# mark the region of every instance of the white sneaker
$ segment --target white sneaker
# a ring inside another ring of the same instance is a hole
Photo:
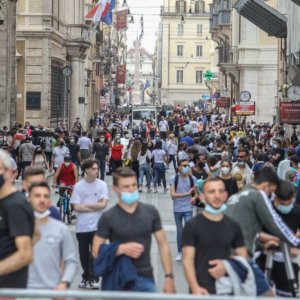
[[[176,261],[182,261],[182,253],[178,253],[176,257]]]
[[[99,289],[99,280],[98,282],[96,281],[91,280],[89,283],[89,288],[92,289]]]

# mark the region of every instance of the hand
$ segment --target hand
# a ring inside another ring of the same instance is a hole
[[[199,286],[197,288],[191,289],[193,295],[204,295],[202,296],[206,295],[209,295],[208,291],[206,289]]]
[[[224,276],[226,274],[226,270],[224,264],[222,260],[216,259],[217,260],[213,260],[209,261],[209,265],[212,266],[208,271],[213,278],[217,279]]]
[[[118,251],[119,252],[120,250],[120,254],[123,254],[135,259],[139,258],[144,251],[144,247],[142,244],[134,242],[129,242],[131,243],[125,243],[120,245]]]
[[[62,290],[67,290],[67,284],[63,282],[59,283],[56,287],[55,290],[59,290],[64,291]]]
[[[299,252],[298,253],[298,249],[293,247],[291,248],[290,249],[290,253],[292,257],[297,257]]]
[[[52,184],[52,188],[56,188],[56,184]]]
[[[265,250],[269,250],[279,247],[279,243],[277,241],[273,240],[268,240],[270,241],[267,241],[264,245]]]
[[[188,195],[192,195],[192,193],[195,193],[195,187],[193,187],[189,190]]]
[[[176,292],[174,281],[172,278],[166,278],[165,281],[163,289],[163,293],[171,294],[175,294]]]

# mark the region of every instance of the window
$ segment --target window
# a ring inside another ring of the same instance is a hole
[[[202,84],[203,72],[201,71],[196,71],[196,84]]]
[[[177,56],[181,56],[182,58],[183,54],[183,45],[177,45]]]
[[[178,24],[178,35],[180,35],[180,36],[184,34],[184,24],[180,23],[182,24]]]
[[[201,13],[200,14],[205,12],[205,4],[203,0],[197,0],[195,4],[195,13],[199,13],[197,14]]]
[[[197,27],[197,34],[198,36],[203,34],[203,25],[202,24],[198,24]]]
[[[187,9],[186,1],[180,0],[178,1],[176,1],[176,12],[181,13],[186,13],[186,7]]]
[[[177,83],[183,83],[183,70],[177,70]]]
[[[202,57],[203,55],[203,46],[201,45],[197,45],[196,48],[196,56],[198,57]]]

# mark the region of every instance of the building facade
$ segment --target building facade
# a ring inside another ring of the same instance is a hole
[[[162,66],[156,68],[162,72],[158,76],[161,81],[157,84],[160,88],[160,98],[162,104],[175,104],[187,105],[199,100],[204,96],[209,94],[209,90],[205,84],[204,79],[204,72],[209,71],[214,72],[214,52],[215,44],[211,39],[209,32],[209,1],[195,0],[197,1],[169,0],[165,0],[161,12],[161,22],[159,29],[158,46],[162,48],[156,50],[157,56],[157,60]]]

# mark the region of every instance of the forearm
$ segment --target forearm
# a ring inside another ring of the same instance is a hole
[[[78,260],[74,258],[77,258],[76,254],[75,252],[72,256],[72,259],[70,256],[68,259],[64,260],[64,269],[63,274],[61,280],[61,282],[67,282],[71,283],[75,277],[78,266]]]
[[[189,191],[188,193],[180,193],[182,194],[175,193],[171,193],[171,198],[173,199],[185,197],[190,195]]]
[[[32,262],[32,250],[28,251],[24,251],[18,250],[15,253],[8,257],[0,261],[0,276],[6,275],[17,271],[28,265]]]
[[[192,291],[197,288],[200,287],[197,280],[196,275],[196,273],[194,263],[193,261],[184,259],[183,262],[183,264],[185,276],[190,288]]]
[[[169,246],[167,242],[164,242],[159,248],[161,261],[165,274],[168,274],[173,273],[172,261],[171,254]]]

